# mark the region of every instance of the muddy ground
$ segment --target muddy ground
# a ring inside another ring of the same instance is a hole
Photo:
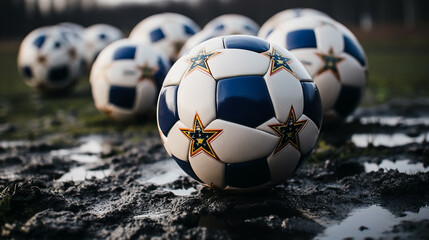
[[[63,132],[49,134],[31,141],[0,140],[0,237],[8,239],[344,239],[429,239],[429,99],[405,100],[398,99],[378,106],[359,109],[344,125],[324,126],[316,148],[310,158],[294,176],[281,184],[261,192],[242,194],[232,194],[208,189],[187,177],[173,161],[169,160],[156,131],[140,132],[111,132],[104,134],[71,137]],[[0,132],[15,131],[13,123],[5,123],[0,126]]]

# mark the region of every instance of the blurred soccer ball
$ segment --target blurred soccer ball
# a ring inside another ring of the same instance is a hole
[[[328,15],[320,11],[314,9],[308,8],[294,8],[292,9],[288,9],[280,12],[274,15],[265,22],[261,27],[258,33],[258,36],[266,39],[277,26],[290,20],[296,18],[308,16],[322,16],[329,17]]]
[[[123,121],[131,120],[142,116],[155,108],[157,95],[167,72],[170,66],[166,57],[161,52],[146,45],[129,39],[123,39],[112,43],[102,50],[93,65],[90,75],[90,80],[94,102],[97,109],[105,114],[114,120]]]
[[[160,134],[167,151],[187,174],[207,186],[220,189],[243,190],[247,191],[259,189],[278,183],[291,175],[311,152],[319,134],[321,122],[321,105],[318,91],[304,67],[293,55],[283,48],[253,36],[236,35],[211,39],[198,45],[174,64],[167,75],[159,95],[157,109],[157,121]]]
[[[185,42],[193,35],[201,29],[194,21],[187,17],[176,13],[164,13],[153,15],[143,20],[138,24],[134,28],[131,32],[129,38],[139,41],[159,49],[173,62],[177,60],[179,52]]]
[[[84,33],[85,47],[85,56],[86,62],[90,67],[98,55],[101,51],[103,49],[109,44],[124,37],[123,33],[117,28],[113,26],[106,24],[96,24],[87,28]]]
[[[67,30],[58,26],[38,28],[27,35],[21,44],[18,55],[18,67],[23,76],[26,83],[30,86],[34,87],[47,93],[51,93],[70,89],[75,84],[82,73],[84,68],[82,52],[78,45],[66,35]]]
[[[311,16],[291,20],[277,27],[267,39],[269,41],[281,45],[286,48],[298,58],[304,65],[317,85],[319,89],[323,107],[324,115],[336,119],[337,117],[344,118],[353,112],[359,104],[365,88],[367,80],[367,63],[365,54],[361,46],[354,35],[344,26],[330,18],[319,16]]]
[[[218,32],[218,36],[225,35],[234,35],[238,34],[253,35],[257,35],[259,29],[259,25],[251,19],[245,16],[237,14],[227,14],[216,17],[205,25],[203,29],[205,31],[214,31]]]

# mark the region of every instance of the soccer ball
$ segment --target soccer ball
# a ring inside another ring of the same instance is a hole
[[[82,53],[77,45],[68,38],[64,33],[66,30],[61,27],[55,26],[53,27],[45,27],[34,30],[25,37],[20,46],[18,57],[18,67],[25,81],[25,83],[46,93],[52,93],[60,91],[69,90],[77,81],[83,71]]]
[[[203,30],[210,31],[218,31],[218,36],[225,35],[234,35],[238,34],[253,35],[257,35],[259,29],[259,25],[251,19],[245,16],[237,14],[226,14],[217,17],[206,24]]]
[[[318,137],[321,124],[322,115],[320,97],[316,86],[300,61],[283,48],[257,37],[244,35],[233,35],[213,38],[198,45],[174,64],[167,75],[159,95],[157,109],[157,124],[165,149],[185,172],[196,180],[209,187],[220,189],[248,191],[260,189],[278,183],[291,175],[311,152]]]
[[[88,66],[91,66],[100,52],[104,48],[111,43],[124,37],[123,33],[117,28],[113,26],[106,24],[96,24],[87,28],[84,33],[85,47],[85,59]]]
[[[207,30],[203,30],[198,32],[187,40],[181,49],[179,53],[179,57],[184,55],[190,50],[197,45],[212,38],[224,35],[221,30],[215,30],[209,29]]]
[[[274,15],[265,22],[261,27],[258,33],[258,36],[263,38],[266,39],[277,26],[290,20],[296,18],[308,16],[322,16],[329,17],[328,15],[320,11],[314,9],[308,8],[295,8],[291,9],[288,9],[280,12]]]
[[[126,121],[138,118],[149,112],[155,108],[156,100],[159,90],[170,66],[166,57],[161,52],[146,45],[129,39],[123,39],[114,42],[102,50],[94,63],[90,73],[90,80],[94,102],[97,109],[112,119],[120,121]]]
[[[194,21],[187,17],[176,13],[163,13],[150,16],[142,21],[134,27],[130,34],[130,38],[144,43],[159,49],[168,57],[169,57],[172,63],[177,60],[179,52],[185,42],[193,35],[201,29]]]
[[[353,112],[359,104],[365,88],[367,80],[367,63],[365,54],[361,46],[354,35],[344,26],[330,18],[319,16],[310,16],[292,20],[277,27],[267,40],[271,42],[276,43],[286,48],[302,62],[319,88],[324,114],[328,118],[333,120],[338,119],[343,119]]]

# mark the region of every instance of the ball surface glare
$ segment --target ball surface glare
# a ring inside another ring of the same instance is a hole
[[[284,48],[253,36],[233,35],[210,39],[196,46],[174,64],[167,75],[159,95],[157,109],[157,120],[158,128],[166,150],[187,174],[206,186],[219,189],[246,191],[261,189],[280,182],[290,176],[311,152],[318,137],[321,123],[321,104],[317,88],[302,64]]]
[[[320,11],[314,9],[308,8],[294,8],[292,9],[288,9],[280,12],[274,15],[267,20],[261,27],[258,33],[258,36],[263,38],[266,39],[277,26],[292,19],[309,16],[322,16],[329,17],[328,15]]]
[[[208,31],[215,31],[220,32],[218,36],[225,35],[234,35],[238,34],[253,35],[257,35],[259,29],[259,25],[254,21],[248,17],[242,15],[236,14],[226,14],[217,17],[210,21],[204,26],[203,30]]]
[[[51,27],[43,27],[34,30],[25,37],[20,46],[18,57],[18,67],[27,85],[34,87],[46,93],[52,93],[69,90],[74,86],[83,71],[83,54],[80,47],[72,40],[66,34],[68,30],[58,26]]]
[[[144,19],[134,27],[130,34],[129,38],[139,41],[159,49],[161,51],[173,62],[177,60],[179,52],[184,43],[193,35],[200,30],[200,27],[191,19],[183,15],[175,13],[162,13],[160,14],[153,15]]]
[[[360,102],[367,82],[367,60],[363,49],[354,35],[344,26],[330,18],[319,16],[311,16],[291,20],[277,27],[267,39],[268,41],[279,44],[287,49],[299,59],[304,65],[312,77],[320,92],[325,119],[343,119],[349,115],[356,109]]]
[[[106,24],[97,24],[87,27],[84,32],[85,48],[85,59],[88,66],[91,66],[100,52],[104,48],[111,43],[124,37],[123,33],[117,28],[113,26]]]
[[[112,43],[102,50],[92,67],[90,75],[90,80],[94,102],[98,110],[115,120],[122,121],[129,121],[140,117],[154,109],[156,105],[156,99],[160,88],[167,72],[170,66],[166,57],[159,51],[141,43],[138,43],[129,39],[123,39]]]

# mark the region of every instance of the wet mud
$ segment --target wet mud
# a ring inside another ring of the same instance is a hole
[[[185,175],[179,167],[168,157],[156,132],[140,133],[116,133],[78,137],[64,141],[57,141],[61,134],[45,136],[33,141],[0,141],[0,238],[9,239],[257,239],[428,239],[429,232],[429,99],[395,100],[382,105],[360,109],[341,126],[324,126],[318,143],[312,155],[295,175],[281,184],[260,192],[240,194],[221,192],[203,187]],[[138,136],[140,141],[131,141]]]

